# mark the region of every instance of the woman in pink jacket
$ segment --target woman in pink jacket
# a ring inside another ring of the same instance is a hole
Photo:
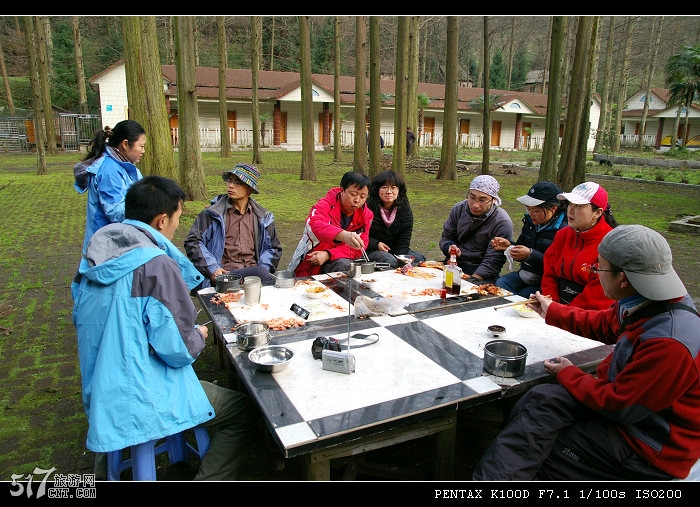
[[[366,249],[369,243],[369,231],[374,215],[365,202],[369,194],[370,180],[365,174],[350,171],[345,173],[341,179],[340,186],[330,189],[325,196],[312,206],[307,219],[303,234],[287,269],[295,271],[295,275],[299,277],[338,271],[349,271],[351,261],[362,256],[362,248]]]
[[[598,247],[602,239],[617,223],[610,210],[607,191],[596,182],[584,182],[575,187],[571,192],[558,194],[557,199],[569,201],[567,212],[568,226],[558,231],[551,246],[546,250],[544,257],[544,270],[541,285],[541,293],[550,296],[555,301],[587,309],[604,309],[610,307],[614,301],[605,296],[597,275],[588,268],[597,261]]]

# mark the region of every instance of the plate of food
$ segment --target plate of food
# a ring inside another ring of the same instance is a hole
[[[538,316],[538,313],[530,308],[524,303],[513,305],[513,309],[521,316],[526,318],[530,318]]]
[[[311,286],[313,287],[308,287],[305,291],[308,298],[313,299],[319,299],[324,296],[325,291],[327,290],[326,287],[322,286]]]

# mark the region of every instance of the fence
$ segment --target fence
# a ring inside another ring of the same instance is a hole
[[[64,151],[79,151],[81,145],[87,145],[92,139],[95,133],[101,126],[99,117],[94,115],[64,114],[53,116],[54,128],[56,136],[55,142],[57,147]],[[33,150],[36,145],[34,130],[34,122],[32,118],[16,117],[2,117],[0,121],[0,151],[9,152],[24,152]]]

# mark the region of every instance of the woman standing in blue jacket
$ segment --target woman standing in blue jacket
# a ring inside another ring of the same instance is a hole
[[[142,178],[142,174],[136,166],[145,151],[146,137],[144,128],[135,120],[125,120],[116,124],[112,130],[108,126],[97,132],[88,146],[88,152],[85,158],[74,166],[75,183],[74,188],[80,193],[88,192],[85,233],[82,252],[85,253],[89,240],[98,229],[110,223],[118,223],[124,221],[125,198],[126,192],[132,184]]]

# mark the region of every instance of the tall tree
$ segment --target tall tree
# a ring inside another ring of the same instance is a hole
[[[194,21],[192,16],[175,16],[174,21],[176,72],[178,85],[177,91],[179,119],[187,119],[179,122],[179,168],[180,184],[190,200],[204,200],[207,196],[205,179],[201,155],[201,148],[199,128],[199,121],[194,56]]]
[[[316,181],[316,172],[314,158],[314,128],[312,83],[309,16],[299,16],[299,35],[300,43],[299,47],[300,55],[301,113],[302,125],[302,150],[301,171],[300,180],[307,180]]]
[[[420,29],[419,16],[410,16],[409,21],[408,50],[407,75],[407,125],[411,126],[413,132],[418,132],[417,126],[418,120],[418,90],[419,46],[420,41],[419,37]],[[411,146],[411,157],[419,157],[420,153],[419,146],[419,137]]]
[[[590,134],[589,121],[592,63],[591,49],[597,36],[597,16],[581,16],[578,20],[575,51],[571,77],[569,87],[566,119],[556,182],[563,188],[572,188],[585,180],[585,165],[586,145]]]
[[[155,16],[123,16],[122,21],[122,28],[128,104],[128,118],[137,121],[145,129],[148,140],[146,148],[140,162],[141,172],[146,175],[157,175],[174,179],[179,181],[173,150],[167,111],[163,89],[163,77],[159,54]],[[179,129],[187,128],[186,123],[197,119],[179,115]]]
[[[35,45],[36,35],[35,37],[34,23],[31,16],[24,16],[22,18],[29,71],[30,82],[32,91],[32,98],[34,133],[37,153],[37,174],[42,175],[47,174],[45,140],[45,130],[43,127],[43,117],[41,91],[38,74],[36,49]]]
[[[490,58],[489,45],[489,29],[488,16],[484,16],[483,19],[483,83],[483,115],[482,131],[483,135],[482,158],[482,163],[481,174],[490,174],[490,113],[491,107],[489,77]]]
[[[74,46],[74,53],[76,69],[76,78],[78,86],[79,104],[79,109],[81,114],[89,114],[89,109],[87,99],[87,94],[86,81],[83,62],[82,45],[80,26],[80,19],[77,15],[71,17]]]
[[[553,16],[551,24],[549,73],[550,79],[547,100],[547,115],[545,119],[545,132],[538,181],[555,181],[557,170],[557,161],[559,150],[559,129],[561,114],[561,106],[563,86],[563,72],[566,47],[567,18],[562,16]]]
[[[670,93],[669,102],[679,106],[672,137],[672,147],[676,146],[675,142],[677,138],[681,110],[685,109],[685,120],[682,138],[682,144],[683,148],[688,140],[689,128],[689,114],[691,105],[700,93],[700,43],[693,46],[684,46],[680,52],[671,56],[665,65],[666,77],[666,82]]]
[[[366,80],[367,56],[368,52],[367,43],[367,27],[365,17],[361,16],[356,16],[356,67],[355,90],[354,145],[354,161],[353,166],[355,171],[362,173],[367,173],[367,155],[366,142],[367,136],[366,123]]]
[[[334,142],[334,162],[342,162],[342,150],[341,137],[342,121],[340,103],[340,82],[341,68],[340,31],[340,19],[337,15],[334,19],[334,88],[333,92],[334,96],[333,112],[334,132],[333,138]]]
[[[369,168],[368,175],[372,177],[378,174],[381,170],[381,134],[380,130],[381,124],[381,94],[380,83],[381,77],[379,19],[377,16],[369,16],[369,48],[370,56],[369,60],[370,78],[370,120],[368,137],[369,159]]]
[[[448,16],[447,23],[446,67],[445,88],[445,96],[443,128],[443,137],[440,162],[438,171],[437,179],[457,180],[456,167],[457,104],[458,72],[458,54],[459,22],[457,16]]]
[[[621,57],[623,64],[620,83],[617,89],[618,93],[616,99],[617,106],[615,112],[615,120],[612,129],[615,133],[614,140],[613,151],[617,152],[620,148],[620,137],[622,122],[622,114],[629,80],[632,44],[632,34],[638,18],[628,16],[626,19],[626,27],[624,39],[625,43],[624,53]]]
[[[605,146],[610,146],[609,126],[610,116],[610,98],[612,87],[612,79],[610,79],[612,68],[612,61],[614,42],[615,17],[609,16],[609,22],[607,44],[605,58],[603,76],[606,76],[602,84],[602,88],[599,120],[593,152],[599,152]]]
[[[409,23],[408,18],[404,16],[400,16],[398,20],[395,83],[394,135],[392,169],[401,175],[405,175],[406,171],[406,149],[407,103],[407,69],[409,53],[408,41],[409,37]]]
[[[15,108],[12,96],[12,94],[5,63],[3,48],[0,40],[0,70],[3,80],[7,102],[10,116],[14,116],[15,112]]]
[[[652,85],[651,86],[652,77],[654,72],[660,39],[660,25],[662,18],[655,17],[651,18],[651,38],[652,43],[648,46],[649,54],[644,79],[644,83],[645,97],[639,131],[638,147],[641,152],[644,148],[644,138],[646,131],[646,124]]]
[[[217,16],[217,33],[218,65],[219,101],[220,137],[221,144],[220,153],[222,158],[229,158],[231,154],[231,142],[228,124],[228,107],[227,100],[226,71],[228,66],[227,61],[227,49],[226,28],[225,24],[226,20],[226,16]]]
[[[49,72],[50,64],[47,37],[48,29],[46,25],[50,22],[47,16],[37,16],[35,19],[35,33],[38,37],[37,44],[37,55],[38,59],[37,64],[39,75],[39,81],[41,89],[41,96],[45,117],[46,141],[48,155],[56,155],[58,151],[56,143],[57,137],[53,117],[53,107],[51,97],[51,88]]]
[[[250,20],[251,24],[251,69],[252,107],[253,152],[253,164],[262,164],[262,159],[261,148],[259,94],[258,79],[261,59],[262,41],[262,20],[260,16],[251,16]]]

